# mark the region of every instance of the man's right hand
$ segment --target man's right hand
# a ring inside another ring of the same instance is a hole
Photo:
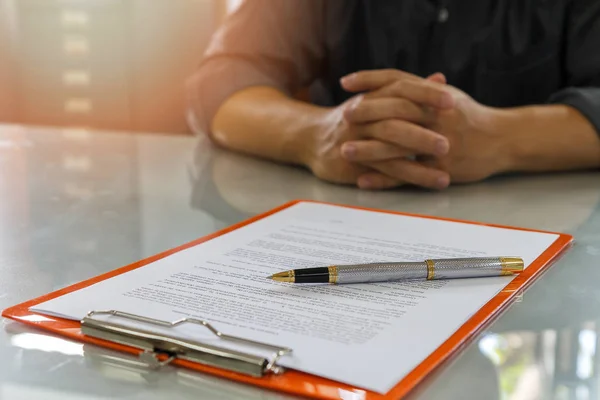
[[[360,187],[369,188],[368,178],[370,170],[353,160],[356,145],[360,144],[361,153],[356,160],[362,163],[397,159],[395,163],[402,171],[395,171],[395,176],[388,179],[398,187],[402,182],[434,189],[446,187],[447,173],[421,164],[413,160],[417,155],[443,156],[449,149],[448,141],[444,136],[422,127],[429,116],[428,107],[445,108],[452,106],[445,101],[445,92],[433,90],[423,96],[422,90],[411,94],[412,87],[410,80],[420,79],[407,74],[407,82],[404,86],[407,98],[421,96],[413,102],[400,97],[375,97],[368,93],[356,96],[339,106],[325,112],[320,124],[320,129],[315,130],[311,138],[306,163],[315,175],[324,180],[337,183],[356,184]],[[444,78],[437,75],[427,78],[440,82]],[[402,176],[403,182],[398,181],[398,175]]]

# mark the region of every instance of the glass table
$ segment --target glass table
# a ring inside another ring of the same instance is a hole
[[[597,173],[583,173],[506,177],[474,185],[457,186],[438,193],[409,188],[382,192],[368,192],[321,182],[302,170],[249,158],[217,149],[204,139],[196,137],[12,125],[0,125],[0,305],[2,309],[187,242],[296,198],[302,198],[563,232],[575,235],[575,245],[504,313],[451,360],[429,377],[408,397],[416,399],[599,399],[598,321],[600,316],[600,186]],[[65,340],[4,320],[0,335],[0,399],[102,399],[106,398],[149,399],[225,398],[230,399],[282,399],[288,397],[192,372],[169,368],[159,373],[142,368],[135,359],[91,346]],[[361,394],[348,394],[349,398],[359,399]]]

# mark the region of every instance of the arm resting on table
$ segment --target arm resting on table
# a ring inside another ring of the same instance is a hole
[[[548,106],[533,106],[497,111],[495,123],[490,125],[491,128],[510,136],[509,155],[509,169],[513,171],[526,172],[538,172],[561,171],[584,169],[592,169],[600,167],[600,138],[597,131],[587,118],[574,108],[564,105],[550,105]]]
[[[244,153],[286,163],[307,166],[311,155],[311,138],[314,132],[319,131],[319,125],[325,117],[327,109],[293,99],[274,88],[257,86],[240,91],[229,97],[219,109],[213,120],[211,129],[213,139],[221,146]]]

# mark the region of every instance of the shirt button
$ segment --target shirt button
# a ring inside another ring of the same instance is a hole
[[[439,10],[438,15],[438,22],[443,23],[447,21],[449,17],[449,13],[447,9],[448,8],[443,8]]]

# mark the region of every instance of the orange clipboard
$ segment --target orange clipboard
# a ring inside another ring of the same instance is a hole
[[[444,218],[361,207],[328,203],[310,200],[295,200],[212,234],[175,248],[134,263],[37,298],[14,306],[4,310],[1,316],[71,339],[136,355],[143,353],[140,349],[82,334],[80,322],[33,313],[29,311],[30,307],[99,282],[141,267],[177,252],[202,243],[240,228],[302,202],[318,203],[362,210],[494,227],[516,230],[556,234],[558,238],[530,265],[478,311],[427,358],[400,381],[388,393],[380,394],[294,370],[289,370],[279,375],[272,374],[261,377],[256,377],[181,359],[174,359],[171,364],[274,391],[316,399],[341,399],[344,393],[361,393],[361,398],[368,400],[399,399],[405,396],[425,378],[467,344],[471,338],[493,320],[521,293],[539,277],[573,241],[573,237],[567,234],[454,219]]]

